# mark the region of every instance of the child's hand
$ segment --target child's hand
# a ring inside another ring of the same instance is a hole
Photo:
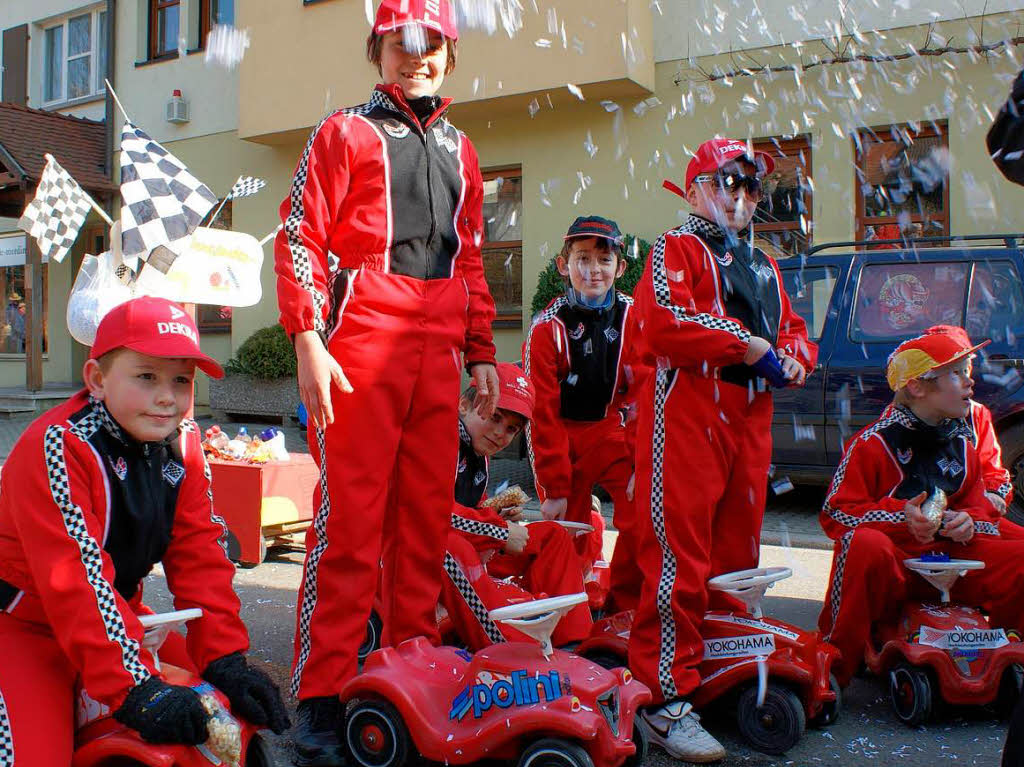
[[[986,492],[985,496],[992,504],[1001,516],[1005,516],[1007,511],[1007,507],[1004,499],[996,493],[990,492]]]
[[[958,543],[966,543],[970,541],[974,534],[974,520],[967,512],[961,511],[947,511],[944,515],[944,524],[939,534],[952,540]]]
[[[340,365],[331,355],[322,343],[318,334],[312,330],[296,333],[294,343],[297,361],[297,376],[301,400],[306,408],[308,416],[316,428],[325,429],[334,419],[331,398],[331,383],[335,385],[344,393],[351,393],[353,390]]]
[[[907,526],[915,540],[923,544],[932,542],[942,519],[934,522],[926,517],[920,508],[928,496],[926,492],[922,492],[906,502],[904,510]]]
[[[543,518],[548,521],[557,520],[564,520],[567,509],[567,498],[547,498],[541,505],[541,513]]]
[[[743,362],[748,365],[753,365],[765,355],[771,348],[770,343],[766,340],[757,336],[750,335],[747,352],[745,354]]]
[[[515,523],[509,523],[508,528],[509,536],[504,549],[506,553],[513,554],[522,554],[529,541],[529,532],[528,527]]]
[[[499,393],[500,385],[495,365],[487,363],[475,364],[471,369],[471,374],[476,386],[477,394],[474,402],[474,406],[481,418],[487,419],[491,417],[496,409]]]
[[[509,521],[518,522],[524,515],[524,509],[520,506],[511,506],[499,510],[499,515],[503,518]]]
[[[803,365],[795,358],[786,354],[784,350],[780,348],[777,351],[784,374],[790,381],[790,386],[802,386],[806,378],[806,371]]]

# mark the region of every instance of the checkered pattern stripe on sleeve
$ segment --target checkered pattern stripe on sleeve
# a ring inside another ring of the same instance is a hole
[[[544,310],[535,318],[527,335],[526,347],[523,357],[525,373],[528,379],[531,374],[531,345],[534,331],[539,325],[547,323],[556,318],[558,313],[567,303],[565,296],[559,296]],[[526,420],[525,431],[528,457],[532,474],[536,477],[535,455],[532,430],[532,420]]]
[[[503,541],[507,541],[509,536],[508,528],[497,525],[482,522],[464,517],[456,514],[452,514],[451,521],[452,528],[458,531],[474,535],[483,536]]]
[[[122,249],[124,257],[139,256],[145,259],[155,247],[180,241],[191,233],[218,201],[212,191],[191,174],[182,162],[130,122],[126,122],[122,130],[120,159],[122,207],[121,211]]]
[[[665,260],[666,237],[691,233],[684,226],[665,234],[658,238],[651,252],[653,289],[658,306],[669,311],[678,321],[695,323],[711,330],[717,330],[729,333],[744,341],[749,341],[750,333],[738,323],[727,318],[705,313],[692,313],[672,302],[671,292]]]
[[[263,188],[266,184],[265,180],[259,178],[248,176],[240,176],[233,186],[229,193],[228,197],[232,199],[236,199],[254,195]]]
[[[18,227],[36,239],[43,258],[61,262],[72,247],[91,208],[91,199],[71,176],[52,157],[48,159],[42,173],[35,197],[30,201],[18,223]]]
[[[846,563],[854,532],[852,529],[841,536],[839,540],[840,544],[836,555],[833,578],[831,585],[830,603],[831,615],[831,627],[828,635],[824,637],[824,641],[830,641],[837,621],[840,610]]]
[[[444,562],[444,568],[447,574],[487,636],[494,643],[501,643],[506,640],[495,623],[490,617],[488,610],[477,594],[470,580],[463,571],[457,560],[450,553],[446,551]]]
[[[104,577],[102,571],[103,564],[101,546],[89,532],[83,511],[74,502],[71,495],[70,481],[64,455],[64,426],[52,425],[46,431],[44,437],[44,454],[51,497],[61,514],[67,534],[78,546],[87,581],[93,589],[96,607],[102,620],[107,640],[120,646],[123,667],[137,685],[150,677],[150,672],[141,661],[139,643],[128,635],[127,629],[117,605],[113,587]]]
[[[12,730],[6,704],[1,691],[0,693],[0,767],[13,767],[14,763],[14,748]]]

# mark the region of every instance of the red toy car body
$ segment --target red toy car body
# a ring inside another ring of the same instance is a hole
[[[798,742],[808,721],[817,726],[829,725],[837,719],[841,704],[841,692],[830,670],[839,651],[821,640],[816,632],[808,632],[782,622],[743,611],[730,612],[713,611],[706,614],[702,629],[706,657],[699,666],[702,681],[691,701],[698,710],[731,696],[736,696],[737,720],[744,737],[760,752],[782,754]],[[606,666],[625,663],[633,612],[627,611],[596,622],[590,637],[577,648],[578,653]],[[765,697],[762,705],[757,703],[763,684]]]
[[[427,760],[448,764],[466,764],[484,759],[518,761],[520,767],[555,764],[565,767],[617,767],[645,752],[646,744],[641,735],[634,743],[634,717],[639,707],[650,702],[650,691],[622,667],[612,672],[576,655],[553,649],[547,658],[538,646],[527,642],[509,642],[491,646],[473,655],[451,647],[434,647],[421,637],[370,654],[361,673],[346,685],[340,697],[350,703],[344,733],[354,761],[363,767],[401,767],[415,750]]]
[[[993,627],[979,609],[946,603],[931,603],[916,601],[905,604],[898,622],[876,626],[875,639],[865,650],[865,660],[868,670],[875,674],[889,674],[891,699],[896,716],[908,726],[917,726],[927,721],[931,715],[936,696],[952,705],[986,705],[994,702],[1008,713],[1024,689],[1024,644],[1016,631]],[[958,561],[946,559],[943,564],[956,566]],[[947,600],[949,583],[943,594]]]

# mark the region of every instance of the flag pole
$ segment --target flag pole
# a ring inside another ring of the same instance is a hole
[[[282,229],[284,225],[280,224],[276,227],[267,235],[261,240],[259,242],[260,246],[262,247]]]
[[[108,215],[84,189],[81,189],[81,192],[88,201],[94,211],[106,222],[108,226],[113,226],[113,222]],[[44,157],[48,163],[54,163],[59,164],[51,154],[45,152]]]
[[[116,105],[124,117],[126,122],[130,122],[130,119],[108,79],[105,79],[104,81],[108,90],[110,93]]]

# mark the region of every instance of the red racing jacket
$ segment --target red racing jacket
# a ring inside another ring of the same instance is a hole
[[[969,428],[962,420],[948,422],[941,427],[928,426],[904,406],[894,405],[887,408],[881,417],[850,439],[829,489],[820,517],[821,525],[830,538],[837,539],[862,526],[882,531],[898,544],[911,545],[914,540],[906,524],[904,509],[907,501],[922,492],[930,493],[938,486],[947,494],[948,509],[968,512],[975,521],[975,534],[998,535],[998,514],[986,496],[983,467]]]
[[[653,246],[642,277],[634,293],[634,311],[639,327],[644,361],[653,368],[683,369],[697,376],[711,376],[746,387],[752,382],[763,388],[750,367],[742,363],[751,335],[762,337],[798,360],[810,375],[817,361],[817,345],[808,339],[805,321],[792,310],[776,262],[743,239],[729,243],[721,229],[711,222],[692,214],[683,225],[662,235]]]
[[[369,269],[423,280],[461,278],[467,289],[467,329],[463,350],[466,364],[495,361],[491,325],[496,311],[484,277],[480,246],[484,236],[482,216],[483,186],[476,151],[467,137],[451,125],[444,116],[451,100],[436,99],[436,109],[422,127],[397,85],[378,85],[367,104],[335,112],[315,128],[299,161],[290,193],[279,208],[283,226],[275,245],[275,266],[281,324],[290,335],[314,329],[326,340],[338,327],[355,271]]]
[[[556,298],[534,320],[523,348],[524,369],[534,386],[536,395],[533,419],[526,425],[526,437],[537,484],[545,498],[566,498],[571,494],[573,457],[569,431],[601,423],[602,429],[587,429],[583,440],[603,440],[601,435],[625,429],[629,420],[630,406],[640,388],[646,369],[635,354],[639,332],[634,319],[632,298],[616,291],[615,301],[609,309],[597,310],[574,307],[565,295]]]
[[[234,569],[219,541],[227,531],[213,512],[210,478],[197,425],[185,420],[175,435],[162,443],[137,443],[123,432],[103,405],[82,392],[32,423],[14,446],[0,477],[0,606],[11,615],[48,626],[92,697],[116,710],[130,690],[154,673],[153,658],[140,645],[144,633],[133,606],[141,602],[141,580],[158,561],[162,564],[176,609],[201,608],[204,616],[189,623],[187,634],[188,653],[200,671],[220,656],[248,650],[248,633],[239,616],[240,603],[232,587]]]

